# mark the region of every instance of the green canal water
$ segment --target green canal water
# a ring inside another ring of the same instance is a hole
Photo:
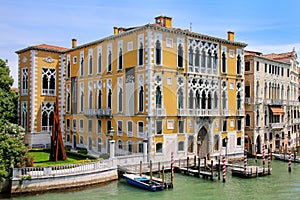
[[[211,181],[208,179],[197,178],[192,176],[188,176],[178,173],[175,174],[175,179],[174,188],[165,191],[151,192],[129,186],[124,180],[115,181],[104,185],[99,185],[79,190],[52,192],[41,194],[10,198],[10,200],[57,200],[61,199],[66,200],[121,200],[153,200],[164,199],[189,200],[196,199],[213,200],[220,199],[225,200],[238,199],[253,200],[257,199],[261,200],[292,199],[300,199],[300,163],[292,163],[292,172],[288,173],[288,163],[280,161],[272,160],[272,174],[267,176],[249,179],[245,179],[236,177],[232,177],[231,173],[228,168],[226,184],[224,183],[216,177]],[[257,164],[261,164],[261,160],[259,160]],[[254,163],[251,159],[249,164]]]

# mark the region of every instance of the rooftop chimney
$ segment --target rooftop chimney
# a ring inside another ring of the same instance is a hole
[[[172,28],[172,18],[170,17],[164,16],[160,15],[162,16],[155,17],[155,23],[158,24],[163,27]]]
[[[75,48],[77,45],[77,39],[73,38],[72,41],[72,48]]]
[[[117,35],[119,31],[118,32],[118,27],[114,26],[116,27],[113,27],[114,35]]]
[[[234,32],[233,31],[229,31],[227,32],[228,36],[228,40],[230,41],[234,41]]]

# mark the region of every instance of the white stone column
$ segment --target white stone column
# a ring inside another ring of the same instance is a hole
[[[115,155],[115,140],[109,140],[110,146],[110,158],[113,159]]]
[[[143,141],[143,161],[144,163],[147,162],[148,150],[148,143],[147,142],[149,141]]]

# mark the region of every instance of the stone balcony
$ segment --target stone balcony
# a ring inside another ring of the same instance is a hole
[[[154,111],[154,116],[166,116],[166,109],[164,108],[155,108]]]
[[[217,109],[178,109],[178,116],[218,116],[219,114],[219,110]]]
[[[239,111],[238,109],[236,115],[239,116],[245,116],[245,110],[243,110],[239,109]]]
[[[284,123],[270,123],[271,130],[272,129],[282,129],[284,127]]]
[[[89,117],[108,117],[112,116],[112,109],[108,108],[104,109],[85,109],[84,111],[84,115],[88,116]]]

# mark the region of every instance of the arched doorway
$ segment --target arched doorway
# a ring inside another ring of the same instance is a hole
[[[208,149],[208,135],[207,131],[205,127],[202,127],[198,133],[197,138],[197,155],[201,158],[206,157],[209,152]]]
[[[73,135],[72,144],[73,149],[76,149],[76,144],[77,146],[76,139],[76,135]]]
[[[261,150],[262,146],[261,139],[260,135],[258,135],[256,141],[256,152],[257,154],[261,154],[262,152],[262,148]]]

